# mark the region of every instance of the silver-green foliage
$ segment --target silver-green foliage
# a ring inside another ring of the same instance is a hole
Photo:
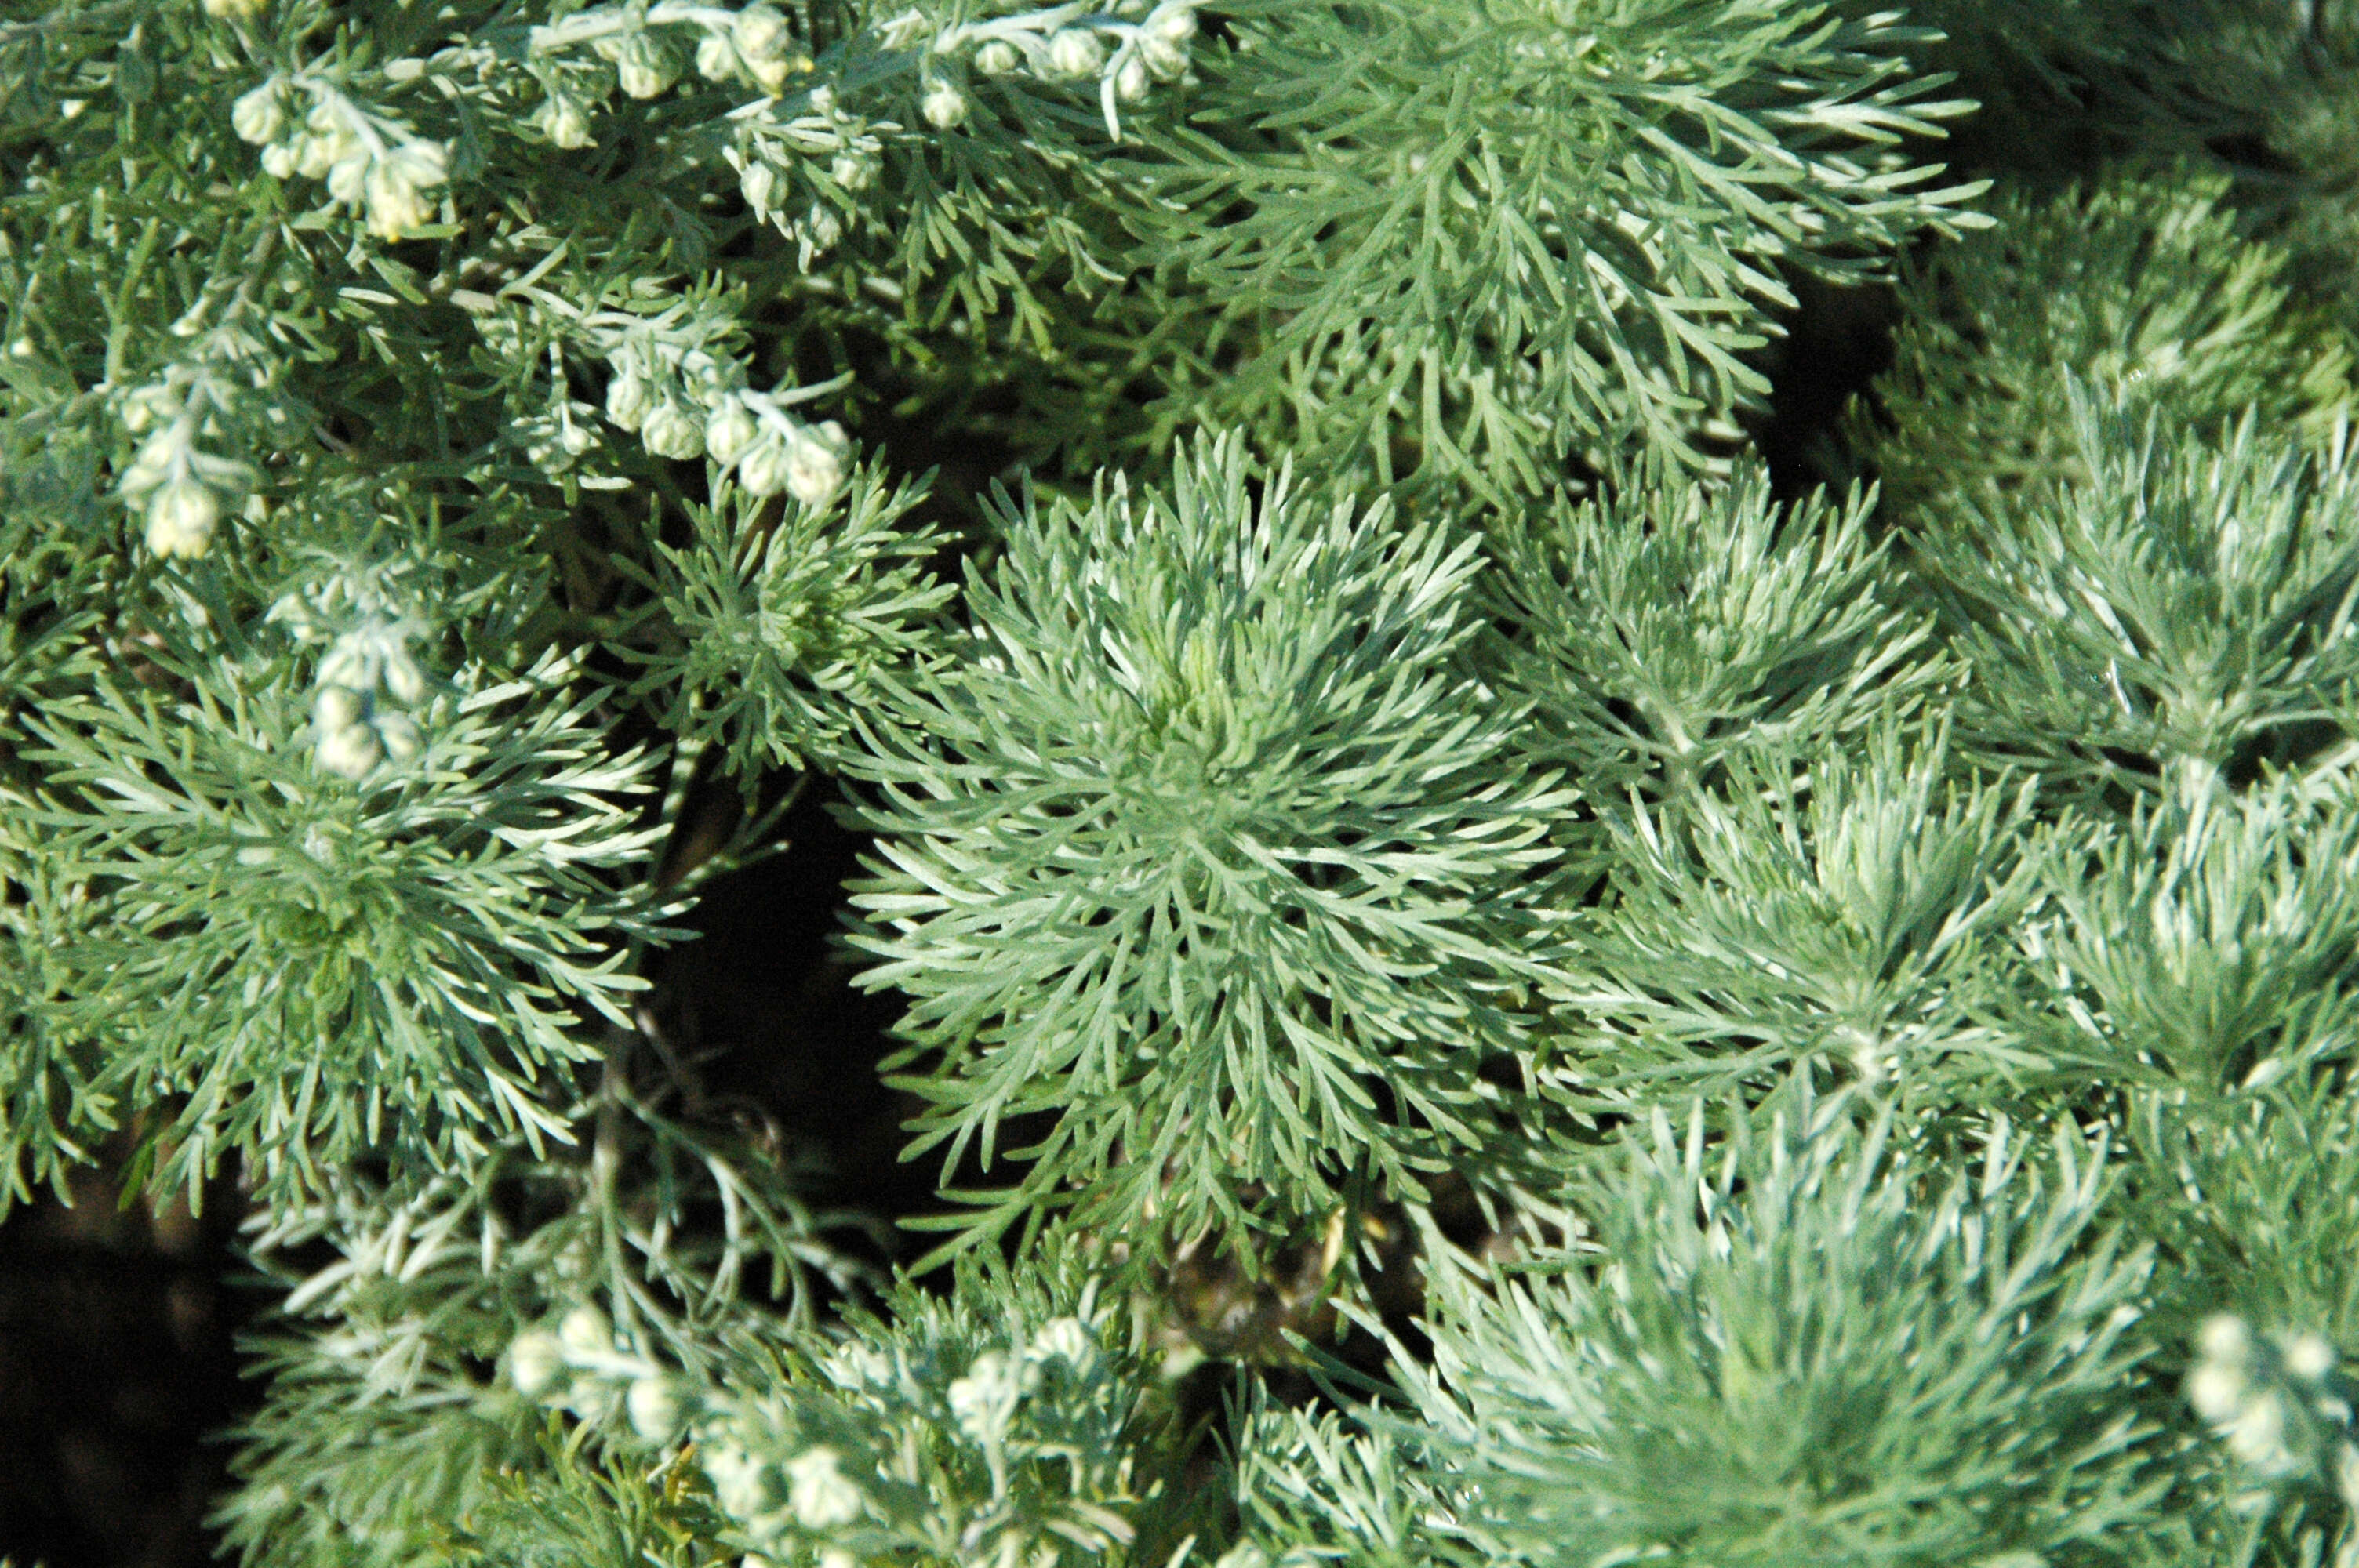
[[[929,1101],[920,1144],[993,1156],[1003,1122],[1049,1111],[1021,1189],[988,1199],[1001,1226],[1030,1206],[1073,1203],[1097,1221],[1245,1233],[1251,1184],[1272,1195],[1281,1221],[1326,1210],[1364,1175],[1413,1193],[1451,1150],[1481,1145],[1495,1098],[1477,1071],[1527,1046],[1515,992],[1548,975],[1548,921],[1538,906],[1549,821],[1571,798],[1518,747],[1522,707],[1484,686],[1464,665],[1480,542],[1296,491],[1286,472],[1256,481],[1240,444],[1200,445],[1167,493],[1105,487],[1086,505],[1030,500],[1003,509],[1004,554],[967,585],[972,632],[954,667],[910,689],[856,770],[877,785],[864,818],[880,833],[874,872],[853,897],[867,924],[853,940],[883,959],[863,980],[908,994],[906,1081]]]
[[[1872,406],[1854,406],[1845,428],[1854,452],[1878,475],[1886,509],[1918,525],[1997,526],[2016,509],[2051,503],[2060,488],[2092,477],[2074,435],[2071,388],[2076,380],[2106,401],[2167,410],[2175,427],[2216,427],[2256,408],[2262,420],[2323,442],[2353,410],[2350,345],[2315,304],[2295,297],[2290,256],[2280,246],[2247,239],[2227,204],[2228,178],[2185,165],[2113,175],[2053,194],[2006,189],[1989,203],[1997,225],[1904,260],[1896,363],[1876,381]]]
[[[1406,1411],[1373,1413],[1364,1437],[1331,1419],[1288,1415],[1240,1480],[1256,1532],[1275,1556],[1292,1541],[1323,1539],[1343,1562],[1594,1565],[1649,1560],[1721,1567],[2132,1562],[2161,1487],[2145,1424],[2128,1406],[2143,1350],[2131,1332],[2150,1261],[2099,1219],[2112,1179],[2104,1152],[2066,1130],[2044,1154],[2028,1155],[1995,1122],[1977,1174],[1910,1158],[1903,1128],[1842,1098],[1780,1098],[1723,1142],[1706,1141],[1701,1105],[1682,1139],[1660,1111],[1580,1195],[1595,1231],[1582,1252],[1491,1273],[1462,1267],[1437,1279],[1430,1366],[1401,1357]]]
[[[1982,1103],[2040,1058],[2027,1051],[2008,1008],[2027,982],[2012,937],[2029,901],[2035,866],[2025,854],[2028,790],[1955,777],[1944,737],[1885,727],[1843,755],[1767,751],[1731,765],[1722,789],[1695,796],[1677,816],[1640,813],[1617,836],[1612,897],[1582,918],[1550,1076],[1566,1095],[1592,1105],[1639,1107],[1697,1091],[1719,1099],[1739,1085],[1774,1086],[1799,1070],[1875,1085],[1907,1107]]]
[[[1242,7],[1241,47],[1207,63],[1204,101],[1184,127],[1155,137],[1174,166],[1159,183],[1180,204],[1138,218],[1236,327],[1249,357],[1200,400],[1212,417],[1267,427],[1300,453],[1331,460],[1364,449],[1387,478],[1394,463],[1381,435],[1395,430],[1443,475],[1460,473],[1487,493],[1543,492],[1566,453],[1638,439],[1690,455],[1707,419],[1760,399],[1767,384],[1745,352],[1767,341],[1772,310],[1792,303],[1781,265],[1855,276],[1905,234],[1971,225],[1971,185],[1944,186],[1908,145],[1963,109],[1904,59],[1931,36],[1900,25],[1897,12],[1846,20],[1823,5],[1696,0],[1389,0],[1353,5],[1263,2]]]
[[[2038,771],[2060,795],[2150,794],[2169,784],[2201,788],[2228,771],[2310,760],[2350,700],[2359,646],[2351,631],[2359,585],[2359,470],[2342,435],[2314,454],[2266,432],[2252,413],[2212,442],[2179,439],[2154,409],[2115,409],[2085,391],[2071,402],[2073,439],[2087,479],[2020,508],[1973,500],[1911,541],[1924,580],[1947,609],[1973,675],[1961,707],[1962,734],[1988,758]]]
[[[1788,508],[1773,502],[1767,470],[1748,460],[1723,483],[1704,483],[1649,460],[1615,474],[1600,494],[1500,522],[1490,533],[1499,569],[1484,581],[1494,615],[1509,635],[1500,653],[1500,684],[1535,706],[1531,744],[1606,808],[1631,795],[1681,811],[1690,791],[1717,781],[1731,760],[1767,748],[1854,738],[1881,717],[1905,712],[1954,671],[1927,654],[1930,630],[1924,611],[1896,602],[1900,583],[1866,530],[1871,497],[1856,493],[1839,504],[1818,493]]]

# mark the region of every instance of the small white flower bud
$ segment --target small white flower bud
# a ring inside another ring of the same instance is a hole
[[[438,145],[413,141],[389,151],[369,167],[365,188],[369,231],[383,239],[400,240],[432,220],[433,213],[424,193],[445,179],[447,168],[446,156]]]
[[[705,449],[715,462],[725,466],[737,460],[760,438],[760,427],[755,414],[734,395],[725,396],[710,415],[705,427]]]
[[[147,548],[158,556],[193,558],[204,555],[220,513],[219,502],[211,488],[199,481],[184,478],[161,486],[148,498],[146,514]]]
[[[324,771],[355,783],[367,775],[383,759],[383,746],[375,730],[368,725],[357,724],[322,735],[315,749],[315,761]]]
[[[822,1445],[809,1450],[788,1462],[785,1467],[789,1482],[789,1507],[796,1517],[807,1529],[816,1531],[848,1523],[860,1515],[862,1500],[860,1491],[841,1471],[838,1454],[832,1448]]]
[[[603,1314],[593,1306],[586,1304],[573,1308],[560,1322],[558,1331],[559,1341],[569,1353],[579,1356],[602,1356],[613,1353],[614,1345],[611,1328]]]
[[[732,27],[731,38],[736,53],[748,61],[783,60],[788,54],[791,40],[788,23],[784,15],[772,6],[756,4],[739,12]]]
[[[967,1375],[952,1381],[946,1392],[947,1401],[961,1431],[978,1444],[995,1444],[1005,1437],[1025,1388],[1024,1373],[998,1352],[986,1352],[973,1359]]]
[[[776,189],[777,177],[773,168],[766,163],[756,162],[748,165],[741,177],[741,191],[748,206],[758,218],[766,219],[771,210],[771,200]]]
[[[361,725],[367,708],[366,699],[362,691],[329,681],[320,687],[313,702],[314,726],[324,734],[332,734]]]
[[[144,433],[160,419],[170,417],[177,404],[165,384],[158,383],[147,383],[125,395],[119,416],[126,429],[136,435]]]
[[[1146,62],[1136,53],[1124,61],[1116,74],[1114,82],[1115,95],[1122,102],[1136,103],[1144,99],[1149,91],[1151,76]]]
[[[2221,1362],[2207,1362],[2196,1368],[2187,1379],[2186,1392],[2190,1405],[2208,1421],[2223,1424],[2234,1419],[2248,1385],[2243,1372],[2234,1367]]]
[[[2260,1391],[2245,1400],[2223,1433],[2227,1446],[2241,1461],[2264,1473],[2278,1472],[2290,1467],[2291,1456],[2285,1445],[2285,1411],[2279,1395],[2273,1390]]]
[[[326,173],[327,190],[333,199],[349,204],[362,201],[373,164],[365,152],[357,151],[335,163]]]
[[[626,38],[615,62],[618,83],[625,95],[641,100],[652,98],[669,90],[679,74],[679,62],[664,41],[650,33],[642,32]]]
[[[842,237],[842,223],[834,210],[822,203],[814,203],[806,214],[800,227],[804,238],[814,252],[824,252],[832,248]]]
[[[742,454],[738,462],[738,481],[749,492],[763,497],[776,495],[786,487],[788,458],[787,444],[774,435],[765,434]]]
[[[379,676],[380,660],[370,638],[349,635],[340,638],[321,661],[315,677],[331,688],[346,687],[356,692],[373,689]]]
[[[812,114],[824,116],[832,115],[836,105],[836,96],[832,87],[821,84],[811,89],[808,96],[809,107]]]
[[[746,72],[766,93],[776,97],[781,92],[788,77],[798,64],[808,69],[809,60],[789,58],[778,58],[741,61]]]
[[[589,117],[584,107],[570,95],[553,95],[545,102],[537,117],[537,123],[552,145],[560,149],[573,150],[591,146],[594,139]]]
[[[705,80],[718,81],[726,80],[735,72],[739,59],[727,36],[717,32],[708,32],[700,40],[694,56],[696,70]]]
[[[1049,59],[1051,69],[1059,75],[1077,78],[1095,75],[1103,66],[1107,55],[1103,44],[1095,32],[1084,27],[1067,27],[1055,33],[1049,41]]]
[[[1149,34],[1140,37],[1137,45],[1137,57],[1157,79],[1169,81],[1182,75],[1188,68],[1190,56],[1185,48]]]
[[[2244,1322],[2234,1314],[2220,1314],[2208,1318],[2200,1330],[2198,1343],[2201,1352],[2206,1358],[2215,1361],[2242,1361],[2250,1351],[2250,1333]]]
[[[397,701],[414,705],[425,696],[426,677],[417,662],[403,649],[397,647],[387,654],[385,663],[384,677],[386,689]]]
[[[953,129],[964,122],[968,114],[967,101],[958,89],[945,81],[937,81],[928,88],[921,102],[921,113],[929,124],[940,130]]]
[[[699,1458],[713,1487],[715,1499],[724,1511],[740,1519],[748,1519],[767,1510],[771,1504],[768,1467],[746,1453],[741,1445],[725,1439],[703,1445]]]
[[[689,351],[680,360],[679,367],[680,374],[694,398],[708,405],[724,390],[724,368],[722,361],[701,349]]]
[[[326,134],[312,133],[299,139],[297,151],[296,171],[307,178],[322,178],[335,166],[364,151],[355,136],[340,126]]]
[[[528,1398],[537,1398],[556,1384],[565,1367],[564,1348],[552,1334],[535,1330],[519,1335],[511,1346],[509,1357],[510,1379],[518,1390]]]
[[[122,487],[128,495],[145,494],[161,484],[176,471],[187,449],[186,439],[175,426],[166,426],[147,436],[135,454],[134,461],[122,477]]]
[[[680,1419],[679,1401],[668,1379],[656,1376],[643,1376],[632,1381],[625,1397],[625,1411],[635,1433],[650,1443],[665,1443],[678,1432]]]
[[[864,153],[846,152],[839,154],[832,160],[830,172],[834,180],[847,191],[861,191],[874,183],[879,169],[877,158]]]
[[[605,402],[607,417],[625,430],[636,430],[654,402],[653,393],[644,379],[625,370],[616,374],[609,384]]]
[[[1013,44],[1002,39],[990,39],[978,48],[973,58],[975,70],[987,76],[1001,76],[1016,70],[1021,62],[1021,56]]]
[[[265,171],[276,178],[286,179],[295,173],[298,164],[298,152],[293,146],[278,142],[264,148],[260,160]]]
[[[287,124],[280,84],[275,79],[240,96],[233,105],[232,117],[234,130],[243,141],[258,146],[275,142]]]
[[[202,7],[206,15],[218,19],[234,22],[248,20],[259,14],[264,0],[202,0]]]
[[[650,452],[666,459],[692,459],[704,454],[704,423],[679,402],[667,397],[647,414],[640,434]]]
[[[1167,5],[1158,7],[1146,21],[1144,28],[1147,36],[1173,44],[1185,44],[1198,32],[1198,22],[1192,4]]]
[[[408,763],[422,747],[422,734],[416,723],[407,716],[399,713],[389,713],[380,717],[375,727],[387,756],[397,764]]]
[[[2291,1374],[2305,1380],[2317,1381],[2325,1378],[2336,1364],[2336,1354],[2332,1345],[2322,1336],[2315,1334],[2304,1334],[2294,1338],[2285,1348],[2285,1367]]]
[[[827,503],[842,481],[850,442],[841,426],[832,420],[817,427],[803,427],[788,447],[785,477],[786,487],[799,501],[814,509]]]
[[[1050,1321],[1036,1333],[1027,1350],[1027,1357],[1035,1361],[1060,1360],[1078,1370],[1089,1368],[1096,1361],[1096,1347],[1086,1326],[1074,1317],[1065,1316]]]

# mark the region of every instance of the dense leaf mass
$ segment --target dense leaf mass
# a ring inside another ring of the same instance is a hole
[[[0,3],[0,1210],[205,1202],[266,1303],[213,1530],[252,1568],[580,1563],[691,1568],[2359,1568],[2359,1146],[2349,1089],[2359,1027],[2359,489],[2352,455],[2357,0],[40,0]],[[43,1455],[0,1399],[0,1515]]]

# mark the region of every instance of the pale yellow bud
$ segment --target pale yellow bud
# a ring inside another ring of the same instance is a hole
[[[776,172],[769,164],[756,162],[748,165],[741,177],[741,191],[748,206],[760,218],[767,218],[777,178]]]
[[[518,1336],[509,1350],[509,1376],[516,1388],[528,1398],[536,1398],[554,1385],[564,1370],[564,1348],[555,1336],[543,1331],[529,1331]]]
[[[408,762],[422,747],[422,734],[416,723],[404,714],[392,713],[382,716],[375,726],[386,753],[397,764]]]
[[[2242,1360],[2250,1351],[2250,1334],[2245,1323],[2234,1314],[2221,1314],[2208,1318],[2201,1327],[2198,1342],[2201,1352],[2207,1358],[2216,1361]]]
[[[383,759],[383,746],[375,730],[365,724],[357,724],[322,735],[314,751],[315,761],[324,771],[355,783],[367,775]]]
[[[1049,58],[1051,68],[1058,74],[1068,77],[1093,76],[1103,68],[1106,57],[1104,46],[1094,31],[1080,27],[1060,29],[1050,38],[1049,45]]]
[[[791,37],[786,17],[778,10],[765,5],[754,5],[739,12],[732,27],[731,40],[737,54],[748,61],[785,60],[790,51]]]
[[[640,1437],[654,1444],[668,1441],[679,1429],[680,1415],[679,1401],[666,1378],[643,1376],[632,1381],[625,1397],[625,1411],[633,1428]]]
[[[806,427],[798,432],[787,449],[785,481],[787,489],[806,506],[818,507],[829,501],[842,481],[850,442],[841,426],[832,420],[817,427]]]
[[[936,81],[926,91],[920,104],[921,113],[929,124],[938,129],[948,130],[957,127],[968,117],[969,106],[963,94],[947,81]]]
[[[646,380],[627,371],[623,371],[615,375],[608,386],[605,403],[607,416],[614,424],[626,430],[636,430],[655,400]]]
[[[366,711],[366,699],[361,692],[346,686],[331,682],[321,686],[314,697],[313,713],[315,727],[324,733],[335,733],[360,725]]]
[[[739,60],[726,36],[719,33],[707,33],[700,39],[694,57],[697,72],[707,81],[723,81],[735,72]]]
[[[561,1320],[558,1331],[558,1338],[568,1352],[581,1357],[611,1354],[614,1348],[612,1332],[604,1314],[593,1306],[584,1304],[573,1309]]]
[[[859,191],[867,189],[875,179],[879,168],[877,158],[864,153],[846,152],[837,155],[831,162],[831,175],[841,187],[849,191]]]
[[[860,1491],[841,1471],[838,1454],[831,1447],[818,1446],[788,1462],[785,1467],[789,1482],[789,1506],[797,1519],[810,1530],[821,1530],[850,1522],[860,1515],[862,1501]]]
[[[196,480],[184,478],[160,486],[148,500],[146,514],[147,547],[160,557],[194,558],[204,554],[220,514],[219,501],[210,487]]]
[[[1147,36],[1170,44],[1184,44],[1195,36],[1198,29],[1198,21],[1191,5],[1162,5],[1147,18],[1144,29]]]
[[[250,144],[262,145],[275,141],[287,123],[280,85],[273,80],[240,96],[234,104],[232,114],[233,127],[241,139]]]
[[[668,90],[679,75],[678,62],[663,41],[648,33],[638,33],[626,39],[615,62],[618,82],[625,93],[635,99],[650,99]]]
[[[679,403],[667,398],[647,413],[640,433],[650,452],[661,458],[685,460],[701,456],[704,450],[704,424]]]
[[[993,39],[983,44],[976,51],[973,60],[978,71],[987,76],[1000,76],[1015,70],[1021,62],[1021,56],[1014,45],[1003,39]]]
[[[705,431],[705,449],[715,462],[725,465],[734,462],[754,444],[760,435],[759,424],[754,413],[737,397],[732,395],[725,398],[713,411],[708,419]]]
[[[774,496],[787,486],[788,446],[774,435],[765,435],[741,455],[738,464],[738,481],[751,493],[764,497]]]
[[[588,115],[582,105],[569,96],[558,95],[550,98],[544,103],[538,117],[538,123],[553,146],[564,150],[573,150],[591,146],[594,138]]]
[[[2295,1337],[2285,1348],[2285,1367],[2295,1376],[2310,1381],[2321,1380],[2334,1367],[2336,1360],[2335,1349],[2323,1336],[2314,1334],[2305,1334]]]
[[[326,174],[326,184],[330,195],[336,200],[349,204],[362,201],[373,162],[364,151],[356,149],[353,153],[332,165]]]
[[[1154,76],[1161,80],[1172,80],[1183,74],[1189,66],[1189,52],[1180,45],[1148,34],[1140,38],[1137,45],[1138,58]]]

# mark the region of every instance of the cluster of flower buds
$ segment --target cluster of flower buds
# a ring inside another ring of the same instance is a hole
[[[240,138],[261,148],[265,170],[281,180],[293,176],[325,179],[331,200],[364,214],[368,232],[386,241],[405,238],[433,220],[430,193],[447,180],[448,157],[442,145],[419,137],[406,125],[364,109],[330,83],[307,76],[274,75],[235,101],[232,123]]]
[[[2243,1319],[2223,1314],[2208,1320],[2198,1337],[2198,1359],[2186,1383],[2187,1398],[2244,1466],[2267,1485],[2305,1480],[2332,1486],[2354,1509],[2359,1509],[2359,1448],[2352,1431],[2359,1384],[2341,1370],[2335,1347],[2316,1333],[2256,1336]]]
[[[417,706],[427,696],[428,677],[409,651],[409,643],[425,628],[395,608],[396,596],[388,590],[388,569],[347,564],[299,593],[288,595],[272,608],[268,619],[287,625],[299,643],[327,644],[316,666],[312,709],[313,760],[325,772],[358,783],[388,761],[404,763],[416,754],[421,743],[419,729],[401,708]]]
[[[234,391],[217,367],[201,362],[172,364],[158,378],[125,393],[118,415],[130,433],[144,438],[120,480],[120,493],[126,503],[144,512],[147,545],[158,556],[194,558],[205,553],[223,509],[251,487],[255,477],[250,465],[198,449],[199,438],[220,438]]]
[[[1174,81],[1184,75],[1191,63],[1188,46],[1198,31],[1197,8],[1203,0],[1160,0],[1141,17],[1129,14],[1144,7],[1136,1],[1103,11],[1084,4],[1067,4],[1021,15],[962,24],[945,30],[933,46],[943,54],[971,47],[973,67],[985,77],[1022,72],[1046,81],[1096,82],[1109,135],[1120,140],[1118,104],[1143,102],[1155,82]],[[935,92],[944,93],[943,110],[957,89],[937,78],[920,105],[929,121],[945,129],[964,117],[963,100],[948,120],[936,115]]]
[[[790,118],[771,113],[736,115],[735,139],[723,156],[739,172],[742,195],[757,220],[773,224],[784,237],[801,245],[799,264],[807,271],[815,256],[832,250],[843,235],[843,222],[836,204],[873,186],[881,171],[883,142],[869,122],[845,112],[832,88],[823,83],[810,88]]]
[[[519,1335],[509,1348],[509,1379],[524,1396],[591,1420],[604,1419],[617,1404],[636,1433],[647,1443],[667,1444],[679,1436],[693,1411],[685,1382],[618,1340],[605,1314],[587,1304],[575,1307],[562,1317],[554,1332],[536,1328]]]
[[[669,90],[684,75],[686,38],[694,32],[693,58],[697,72],[709,81],[745,81],[772,97],[781,92],[791,77],[810,70],[813,61],[794,38],[786,16],[773,5],[759,3],[736,10],[684,0],[658,0],[658,5],[603,5],[531,29],[530,52],[545,64],[581,44],[614,68],[615,83],[629,98],[650,99]],[[560,147],[587,145],[587,115],[579,101],[554,92],[542,118],[543,128]]]
[[[405,713],[386,708],[379,693],[405,705],[416,705],[425,695],[426,678],[406,646],[413,630],[408,623],[374,618],[337,638],[319,665],[314,702],[315,761],[327,772],[357,783],[388,759],[399,764],[414,757],[421,742],[418,727]]]
[[[375,693],[336,684],[321,684],[315,692],[313,708],[314,760],[322,770],[354,783],[365,778],[389,759],[398,764],[417,754],[420,738],[417,726],[407,715],[383,708]]]
[[[743,487],[765,497],[786,492],[810,507],[824,505],[842,483],[851,448],[846,434],[836,422],[806,423],[787,411],[792,406],[838,388],[840,382],[765,395],[743,385],[736,365],[653,329],[628,331],[607,350],[612,373],[606,398],[607,418],[626,430],[636,430],[653,454],[672,460],[707,456],[723,468],[734,466]]]

